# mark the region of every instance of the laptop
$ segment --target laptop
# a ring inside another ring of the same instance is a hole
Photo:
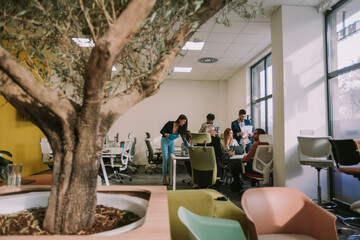
[[[244,149],[242,145],[238,145],[240,146],[231,146],[230,149],[233,150],[234,150],[236,156],[237,155],[242,155],[244,153]]]

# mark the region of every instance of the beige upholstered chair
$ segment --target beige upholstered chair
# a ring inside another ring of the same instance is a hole
[[[336,225],[335,226],[336,217],[326,210],[319,206],[298,190],[293,188],[273,187],[265,187],[263,188],[253,188],[246,190],[242,197],[241,203],[248,220],[249,239],[253,240],[262,239],[301,239],[338,240]]]

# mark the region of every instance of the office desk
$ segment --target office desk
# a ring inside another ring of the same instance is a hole
[[[191,158],[187,155],[188,156],[182,156],[174,154],[171,154],[171,162],[170,181],[170,186],[172,183],[172,190],[176,190],[176,169],[177,161],[189,161],[190,159]],[[246,154],[241,154],[243,155],[235,155],[230,158],[230,159],[226,161],[230,163],[233,162],[241,162],[241,161]]]
[[[123,149],[124,148],[117,147],[113,147],[111,148],[107,148],[103,150],[102,156],[100,160],[100,163],[104,178],[106,186],[108,186],[110,185],[108,179],[108,178],[105,167],[103,158],[110,158],[111,161],[114,161],[116,157],[119,157],[120,159]]]

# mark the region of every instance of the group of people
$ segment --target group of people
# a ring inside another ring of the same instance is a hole
[[[207,146],[213,146],[215,151],[217,165],[218,175],[221,179],[222,171],[221,170],[222,162],[232,157],[235,153],[234,147],[239,146],[244,146],[244,150],[248,153],[244,156],[243,160],[247,162],[246,171],[252,172],[252,162],[257,146],[268,143],[260,143],[259,138],[259,134],[265,134],[264,130],[260,128],[255,129],[253,133],[242,130],[246,126],[250,126],[251,124],[250,120],[246,119],[246,111],[242,108],[239,112],[238,118],[231,123],[231,128],[226,128],[221,140],[221,130],[219,125],[213,121],[215,120],[215,114],[209,113],[206,117],[206,121],[201,126],[199,132],[208,132],[211,136],[211,143],[207,144]],[[167,176],[170,166],[170,156],[174,153],[175,147],[175,139],[180,136],[183,139],[182,150],[186,151],[188,146],[192,146],[191,133],[188,129],[188,120],[185,115],[181,114],[176,121],[168,121],[163,127],[160,132],[162,134],[161,145],[163,160],[163,184],[168,185]],[[234,191],[241,190],[242,184],[240,177],[241,168],[240,164],[233,164],[231,168],[234,179],[234,181],[231,186]],[[186,166],[191,175],[191,169],[189,161]]]

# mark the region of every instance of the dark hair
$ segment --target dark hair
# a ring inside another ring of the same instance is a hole
[[[191,133],[188,129],[185,133],[185,139],[188,141],[192,140],[191,139]]]
[[[266,134],[265,130],[261,128],[257,128],[257,130],[256,128],[254,132],[257,131],[258,131],[259,134]]]
[[[209,113],[206,117],[208,120],[213,121],[215,119],[215,115],[211,113]]]
[[[181,133],[179,134],[183,136],[186,132],[187,131],[188,121],[187,117],[183,114],[179,115],[179,116],[175,122],[178,123],[181,121],[179,120],[186,120],[186,124],[185,122],[184,126],[179,126],[178,128],[178,132]]]
[[[246,110],[242,109],[240,110],[239,111],[239,115],[246,115]]]

